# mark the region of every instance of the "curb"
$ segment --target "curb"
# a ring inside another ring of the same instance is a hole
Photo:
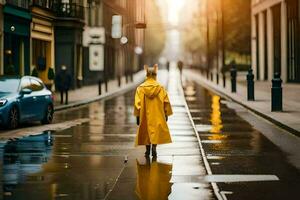
[[[104,94],[100,95],[84,100],[83,100],[66,105],[64,105],[56,106],[54,109],[55,112],[61,111],[85,105],[91,103],[101,100],[112,98],[119,95],[127,92],[133,89],[143,82],[144,81],[144,77],[140,76],[142,77],[137,77],[137,80],[132,83],[127,84],[123,87],[121,87],[111,92],[108,92]]]
[[[218,94],[224,98],[228,99],[242,106],[248,110],[263,118],[272,123],[278,127],[298,137],[300,137],[300,131],[297,130],[291,127],[286,125],[275,119],[257,110],[250,107],[242,102],[239,101],[227,94],[222,91],[221,91],[214,85],[210,85],[201,79],[203,79],[202,75],[200,80],[196,80],[196,82],[200,83],[201,85],[207,89],[211,90]]]

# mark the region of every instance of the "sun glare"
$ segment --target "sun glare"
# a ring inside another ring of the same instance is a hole
[[[173,25],[177,25],[179,21],[180,12],[184,5],[184,0],[167,0],[168,8],[168,22],[172,24]]]

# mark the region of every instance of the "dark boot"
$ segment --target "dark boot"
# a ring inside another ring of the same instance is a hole
[[[155,144],[153,144],[152,147],[152,157],[157,157],[157,153],[156,149],[157,145]]]
[[[150,156],[150,145],[146,145],[146,149],[145,156],[148,157]]]

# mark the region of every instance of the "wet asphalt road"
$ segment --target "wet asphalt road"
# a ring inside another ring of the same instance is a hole
[[[4,147],[1,180],[3,194],[0,198],[7,199],[66,199],[79,200],[102,199],[107,195],[114,184],[117,178],[124,168],[124,159],[131,151],[138,152],[134,150],[133,143],[136,129],[135,120],[132,115],[132,99],[134,92],[129,93],[106,101],[97,102],[86,106],[62,112],[56,113],[54,123],[78,119],[79,118],[90,118],[88,122],[65,130],[51,133],[53,140],[51,145],[40,139],[38,139],[39,135],[34,136],[38,142],[34,141],[28,142],[15,142],[14,146],[9,148]]]
[[[89,119],[83,123],[57,132],[45,132],[41,134],[2,144],[1,161],[0,166],[1,192],[0,199],[31,200],[37,199],[41,200],[60,199],[64,200],[133,199],[144,199],[150,193],[158,192],[160,199],[167,199],[172,187],[170,183],[172,165],[161,161],[165,158],[160,157],[156,160],[148,160],[143,157],[144,147],[134,148],[134,141],[136,128],[135,119],[132,115],[132,107],[134,91],[108,100],[96,102],[85,106],[66,111],[56,113],[54,123],[83,119]],[[230,103],[193,82],[188,82],[185,88],[186,98],[199,134],[204,149],[213,174],[230,175],[223,177],[213,177],[219,188],[228,199],[297,199],[300,186],[300,173],[287,160],[284,154],[258,131],[238,115],[240,111],[231,108]],[[249,177],[245,175],[255,175],[254,180],[261,175],[272,175],[271,177],[278,177],[280,181],[257,181],[249,182]],[[152,186],[144,180],[151,180]],[[241,177],[232,177],[238,173]]]
[[[216,177],[216,181],[221,193],[225,194],[227,199],[236,199],[240,200],[253,199],[272,200],[276,199],[280,200],[285,199],[299,199],[300,177],[300,173],[288,160],[286,155],[260,132],[247,121],[238,115],[252,115],[235,103],[226,101],[219,96],[205,89],[194,82],[190,81],[186,83],[185,92],[186,99],[202,142],[202,145],[205,152],[213,174],[222,175],[226,177]],[[277,177],[279,181],[273,180],[269,180]],[[260,119],[260,123],[267,123]],[[242,175],[235,178],[234,175]],[[256,179],[250,182],[251,178]],[[262,180],[257,181],[258,177]],[[264,177],[263,175],[269,175]]]

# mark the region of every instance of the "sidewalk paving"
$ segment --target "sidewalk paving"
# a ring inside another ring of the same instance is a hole
[[[133,75],[133,81],[132,83],[129,79],[127,84],[124,76],[121,80],[121,84],[120,88],[118,85],[118,81],[114,79],[115,80],[110,80],[108,83],[108,90],[106,93],[105,88],[105,84],[103,83],[101,89],[102,87],[102,94],[100,95],[98,94],[99,90],[98,85],[83,86],[83,87],[74,90],[70,90],[68,93],[68,97],[69,101],[67,105],[63,104],[60,104],[60,93],[58,92],[54,92],[54,103],[55,109],[56,111],[82,105],[105,98],[109,96],[115,95],[123,91],[127,91],[136,86],[144,80],[145,76],[144,72],[143,70],[138,72]],[[65,94],[64,97],[62,98],[65,98]]]
[[[300,104],[299,100],[300,96],[300,84],[283,84],[283,112],[271,112],[271,82],[263,81],[255,81],[255,101],[247,101],[247,88],[246,77],[238,77],[237,86],[237,93],[231,93],[231,86],[229,73],[226,78],[226,88],[223,88],[223,81],[221,76],[218,85],[216,83],[214,79],[214,83],[206,79],[206,77],[196,70],[191,70],[189,69],[184,71],[185,76],[190,77],[204,86],[215,90],[224,95],[237,102],[261,116],[290,132],[296,135],[300,136]]]

